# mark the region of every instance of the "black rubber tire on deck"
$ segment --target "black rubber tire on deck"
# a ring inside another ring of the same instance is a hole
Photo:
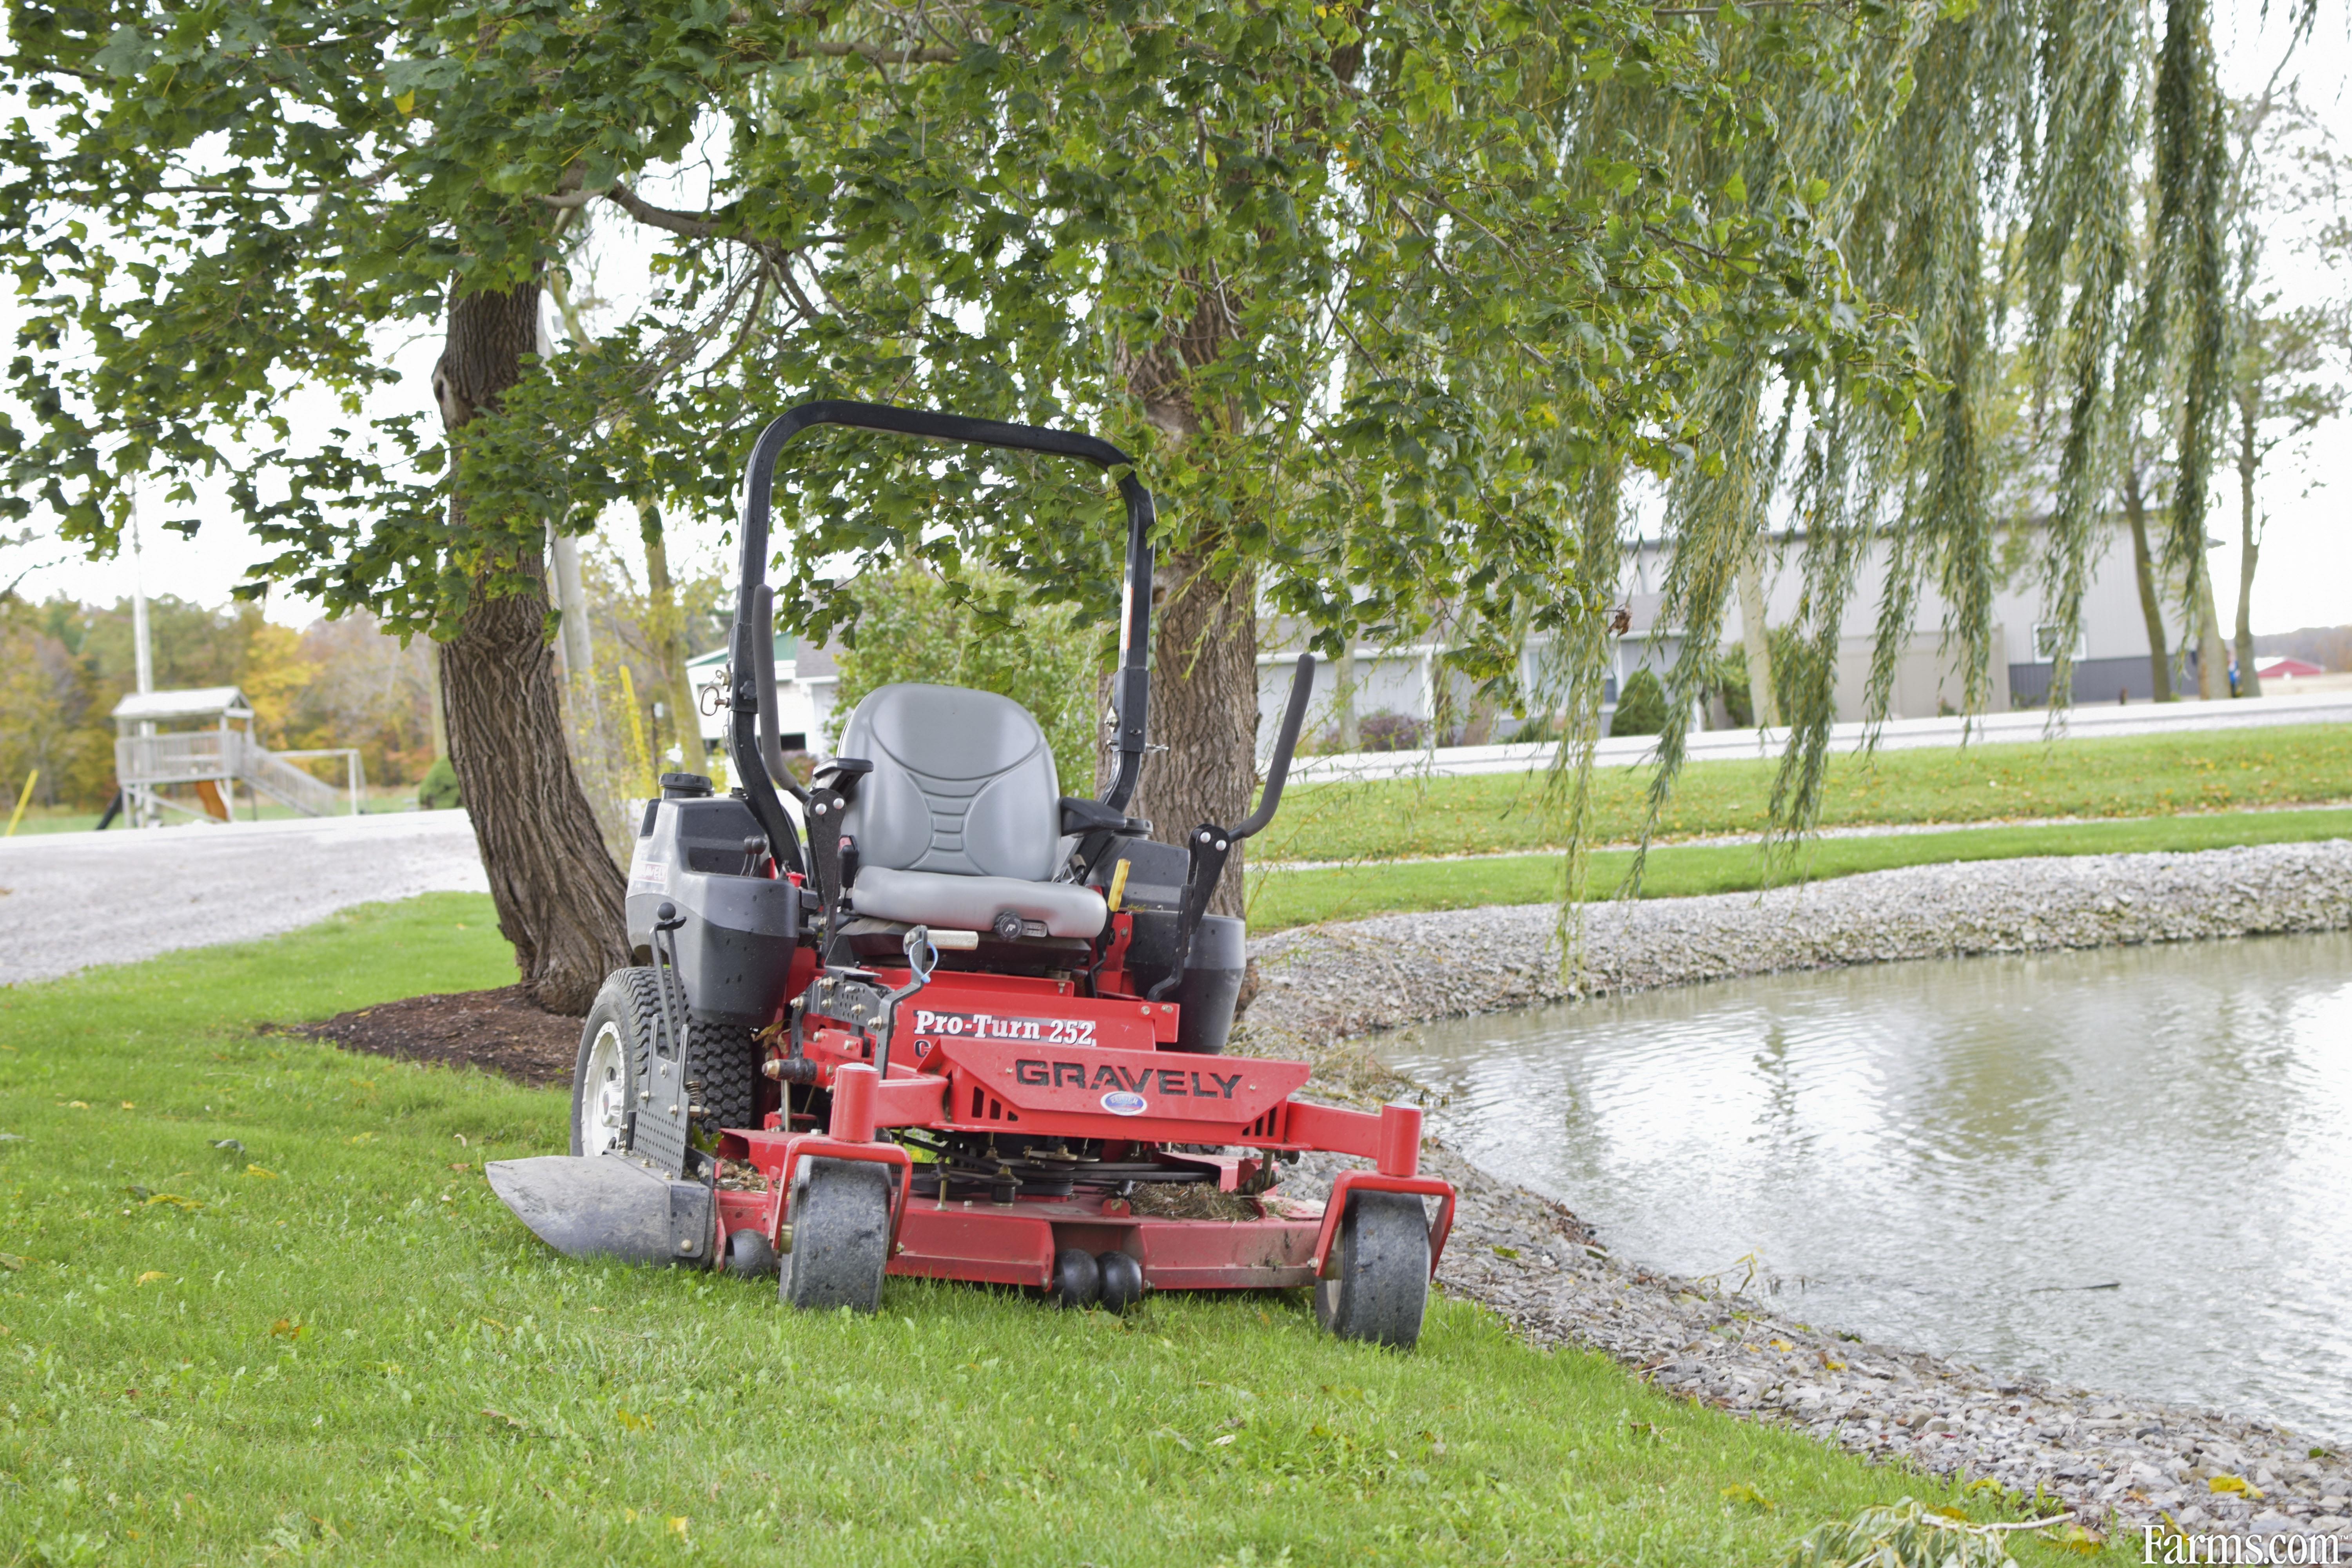
[[[750,1028],[693,1021],[688,1027],[688,1079],[696,1088],[694,1103],[703,1108],[692,1120],[695,1131],[711,1136],[723,1128],[755,1129],[763,1051]]]
[[[1318,1321],[1336,1336],[1403,1350],[1416,1344],[1425,1310],[1430,1274],[1429,1234],[1424,1210],[1417,1195],[1368,1191],[1352,1194],[1334,1241],[1328,1278],[1317,1281],[1314,1302]]]
[[[1072,1310],[1087,1310],[1097,1304],[1102,1296],[1102,1277],[1097,1258],[1081,1248],[1066,1247],[1057,1252],[1054,1260],[1052,1282],[1048,1289],[1049,1297],[1061,1308]]]
[[[892,1168],[868,1161],[811,1159],[803,1163],[790,1195],[790,1249],[781,1258],[780,1300],[787,1305],[812,1310],[847,1308],[866,1313],[878,1310],[887,1258]]]
[[[1097,1259],[1100,1304],[1113,1314],[1123,1314],[1142,1300],[1147,1283],[1139,1262],[1130,1255],[1117,1250],[1098,1255]]]
[[[724,1252],[723,1265],[727,1272],[738,1278],[751,1279],[777,1273],[780,1258],[765,1237],[751,1229],[740,1227],[730,1234]]]

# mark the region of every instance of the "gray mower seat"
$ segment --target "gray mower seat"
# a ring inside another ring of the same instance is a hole
[[[902,683],[877,688],[859,701],[844,728],[838,755],[870,761],[873,770],[859,779],[842,823],[859,857],[850,898],[856,912],[866,917],[957,930],[987,931],[1007,911],[1021,918],[1025,934],[1092,939],[1103,929],[1108,911],[1099,890],[1052,879],[1062,858],[1059,782],[1052,752],[1036,721],[1016,701],[990,693],[928,684]]]

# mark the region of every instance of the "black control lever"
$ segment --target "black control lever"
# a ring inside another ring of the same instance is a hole
[[[1258,807],[1232,831],[1206,822],[1192,830],[1187,840],[1189,858],[1188,878],[1180,914],[1173,964],[1169,973],[1148,993],[1151,1000],[1160,1000],[1181,984],[1192,936],[1218,884],[1234,845],[1264,829],[1277,809],[1304,718],[1312,695],[1315,661],[1312,653],[1302,653],[1298,658],[1290,695],[1269,767],[1265,787]]]
[[[844,866],[843,836],[845,813],[860,779],[874,769],[871,760],[835,757],[818,768],[805,798],[810,855],[817,883],[816,891],[824,916],[820,961],[830,963],[833,942],[845,910],[846,879]]]
[[[1297,662],[1291,692],[1269,768],[1266,784],[1258,807],[1230,836],[1234,840],[1248,838],[1263,829],[1274,817],[1284,789],[1300,729],[1312,695],[1315,658],[1311,653],[1302,653]]]
[[[657,1041],[656,1047],[666,1058],[684,1063],[688,1003],[676,958],[675,932],[688,922],[674,902],[665,899],[656,908],[652,943],[656,987],[667,1046]]]

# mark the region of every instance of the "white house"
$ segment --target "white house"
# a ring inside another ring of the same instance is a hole
[[[835,704],[838,678],[831,648],[803,646],[792,634],[778,631],[774,638],[780,741],[785,752],[821,749],[823,727]],[[728,664],[728,651],[722,647],[688,661],[688,678],[698,693],[718,680]],[[726,741],[730,710],[722,703],[700,702],[699,730],[706,744],[719,745]]]

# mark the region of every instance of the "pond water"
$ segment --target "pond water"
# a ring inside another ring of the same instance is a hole
[[[1773,1311],[2018,1374],[2274,1420],[2315,1438],[2352,1439],[2352,933],[1920,963],[1766,977],[1423,1026],[1387,1039],[1383,1058],[1445,1097],[1435,1127],[1476,1161],[1568,1204],[1624,1259],[1771,1293]]]

